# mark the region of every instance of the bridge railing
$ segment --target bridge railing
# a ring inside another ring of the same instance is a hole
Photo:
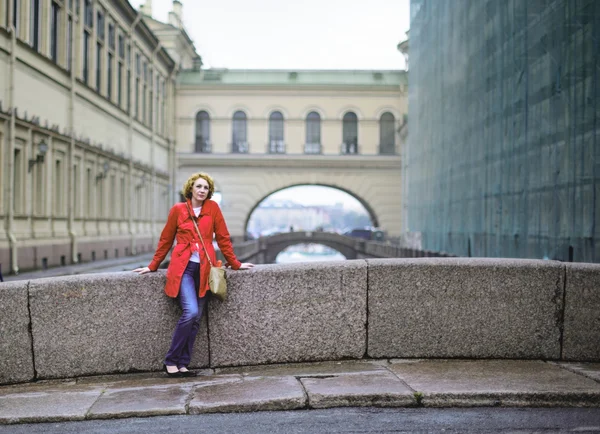
[[[248,271],[227,271],[229,298],[225,303],[210,301],[199,333],[192,367],[216,367],[363,358],[491,358],[600,361],[600,265],[531,260],[446,258],[418,258],[414,259],[376,259],[282,265],[262,265]],[[158,370],[169,345],[172,331],[180,313],[177,300],[164,296],[165,272],[160,270],[143,276],[130,272],[84,275],[11,282],[0,284],[0,383],[13,383],[41,379]]]

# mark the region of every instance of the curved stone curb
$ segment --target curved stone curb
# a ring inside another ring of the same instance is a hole
[[[540,361],[492,360],[436,360],[413,359],[407,360],[345,362],[243,367],[226,369],[227,373],[188,378],[172,379],[162,374],[136,374],[94,377],[0,387],[0,423],[5,424],[172,415],[284,410],[343,407],[471,407],[492,406],[515,407],[600,407],[600,382],[572,370],[584,369],[588,375],[600,372],[600,364],[557,364]]]

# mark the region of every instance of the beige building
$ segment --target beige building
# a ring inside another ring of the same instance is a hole
[[[407,79],[405,71],[259,70],[208,69],[199,71],[184,71],[178,74],[176,98],[177,115],[176,124],[178,159],[177,184],[195,171],[202,170],[213,175],[222,194],[222,208],[231,233],[236,238],[243,237],[251,213],[257,204],[272,193],[291,186],[308,184],[330,186],[346,191],[363,203],[371,215],[373,221],[393,236],[400,235],[400,139],[398,133],[405,121],[407,110]]]
[[[154,239],[165,217],[165,211],[174,200],[171,177],[174,169],[173,112],[174,75],[177,65],[135,9],[125,0],[17,0],[0,2],[0,212],[0,261],[4,272],[43,267],[127,255],[154,248]]]

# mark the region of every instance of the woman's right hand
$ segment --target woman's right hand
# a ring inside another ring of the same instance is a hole
[[[145,274],[153,271],[148,268],[150,267],[141,267],[143,268],[138,268],[132,271],[137,273],[140,274]]]

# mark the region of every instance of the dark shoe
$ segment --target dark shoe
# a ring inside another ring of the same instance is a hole
[[[169,372],[167,369],[166,363],[165,365],[163,362],[163,367],[166,374],[170,377],[174,378],[178,378],[182,377],[182,373],[178,371],[173,373]]]
[[[197,373],[195,371],[191,371],[190,370],[186,371],[179,371],[179,373],[181,376],[182,377],[193,377],[197,376]]]

